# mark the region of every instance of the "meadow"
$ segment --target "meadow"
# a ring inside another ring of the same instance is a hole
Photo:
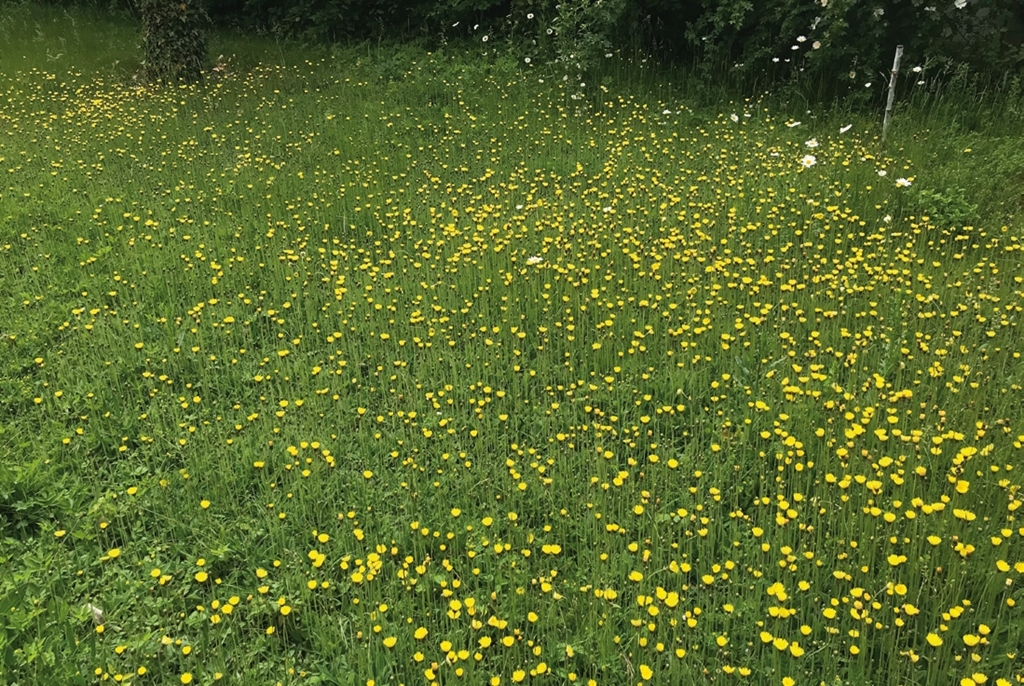
[[[91,49],[74,68],[25,31],[25,58],[7,62],[0,78],[0,677],[9,684],[708,684],[1012,684],[1024,681],[1022,500],[1024,237],[1010,173],[979,174],[1013,160],[1014,140],[968,127],[927,132],[906,116],[882,149],[877,118],[801,110],[761,97],[700,107],[695,100],[635,85],[648,77],[628,64],[589,85],[505,61],[449,52],[341,50],[301,60],[268,54],[190,87],[146,87],[107,67],[117,55]],[[973,180],[999,198],[979,208]]]

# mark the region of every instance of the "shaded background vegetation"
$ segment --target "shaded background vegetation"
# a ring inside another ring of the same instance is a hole
[[[608,53],[643,54],[660,63],[681,64],[759,84],[799,81],[827,98],[859,92],[888,69],[896,44],[904,44],[909,65],[951,78],[965,69],[975,78],[995,83],[1018,76],[1024,61],[1024,4],[1014,0],[287,0],[205,0],[212,25],[317,42],[393,39],[412,40],[436,46],[458,39],[478,41],[493,49],[509,50],[535,64],[558,64],[570,78],[579,79]],[[94,4],[105,11],[141,16],[143,0],[108,0]],[[77,0],[59,0],[54,4],[65,5]]]

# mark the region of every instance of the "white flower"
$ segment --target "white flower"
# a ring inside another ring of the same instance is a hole
[[[896,185],[899,187],[908,187],[912,185],[912,182],[905,178],[902,177],[896,180]]]
[[[792,128],[799,126],[802,123],[799,121],[794,121],[796,122],[791,122],[786,124],[787,127]]]
[[[883,8],[876,8],[873,12],[875,18],[878,18],[884,15],[885,11]]]
[[[90,603],[87,603],[86,608],[90,613],[93,619],[94,623],[98,625],[103,623],[103,611],[98,607]]]
[[[662,114],[665,115],[671,115],[672,113],[673,112],[669,109],[665,109]]]
[[[799,45],[794,45],[790,47],[793,51],[801,49]]]
[[[605,213],[609,213],[611,212],[613,208],[610,206],[605,206],[607,207],[603,207],[602,210]]]
[[[809,168],[815,165],[817,161],[815,155],[808,154],[803,157],[800,161],[804,168]]]
[[[777,63],[780,61],[778,57],[774,57],[773,59],[772,57],[772,61],[773,63]]]
[[[532,256],[527,259],[527,264],[532,265],[539,264],[543,262],[543,258],[539,256]]]
[[[546,30],[547,35],[551,35],[553,33],[553,29],[549,27]]]
[[[886,224],[887,223],[891,222],[892,218],[892,216],[888,214],[883,218],[883,220]]]
[[[482,37],[482,41],[485,42],[486,42],[489,40],[489,36],[486,35]]]
[[[799,42],[801,43],[806,41],[807,40],[806,36],[801,35],[796,38],[797,42]]]
[[[887,175],[887,171],[884,169],[879,169],[878,171],[877,169],[877,173],[880,177],[884,177]]]
[[[873,84],[872,82],[868,82],[865,84],[865,88],[870,88]]]
[[[525,56],[524,61],[526,64],[530,64],[531,63],[531,59],[530,57],[526,57]]]
[[[805,146],[812,149],[818,147],[819,145],[818,140],[817,142],[816,138],[813,138],[805,142]]]
[[[606,58],[610,58],[614,55],[611,53],[606,53],[605,56]]]
[[[920,66],[916,66],[911,70],[915,73],[919,73],[921,72],[923,68]]]
[[[452,27],[456,27],[461,23],[457,21],[458,22],[453,23],[452,26]]]
[[[845,133],[851,129],[853,125],[849,124],[844,126],[839,129],[839,133],[841,134]]]
[[[957,9],[963,9],[965,8],[967,4],[967,0],[955,0],[954,5]]]
[[[730,115],[730,118],[734,123],[739,122],[740,118],[737,114],[734,113]]]
[[[526,15],[527,19],[531,20],[534,18],[534,14],[533,13],[529,13]]]
[[[821,45],[820,41],[814,41],[811,47],[815,50],[820,49]]]
[[[515,206],[516,210],[522,210],[524,207],[524,205],[522,204],[518,204]]]

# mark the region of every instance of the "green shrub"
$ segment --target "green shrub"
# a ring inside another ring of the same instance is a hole
[[[903,79],[908,86],[924,80],[934,84],[942,80],[939,74],[951,78],[960,64],[966,66],[970,74],[996,78],[1024,64],[1022,25],[1019,3],[1008,0],[963,0],[940,3],[863,0],[702,0],[704,11],[686,26],[685,38],[707,66],[728,63],[744,71],[770,74],[776,79],[824,82],[829,95],[863,94],[881,100],[896,44],[905,45],[903,72],[919,68]]]
[[[943,190],[922,189],[916,194],[922,214],[930,217],[933,224],[943,228],[958,227],[972,223],[977,216],[978,205],[970,203],[967,199],[967,191],[959,187],[950,187]]]

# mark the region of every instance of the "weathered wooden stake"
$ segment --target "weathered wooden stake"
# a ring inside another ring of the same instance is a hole
[[[904,48],[903,45],[897,45],[893,65],[890,77],[887,103],[884,115],[882,138],[883,145],[886,141],[895,95],[895,89],[900,63]]]

